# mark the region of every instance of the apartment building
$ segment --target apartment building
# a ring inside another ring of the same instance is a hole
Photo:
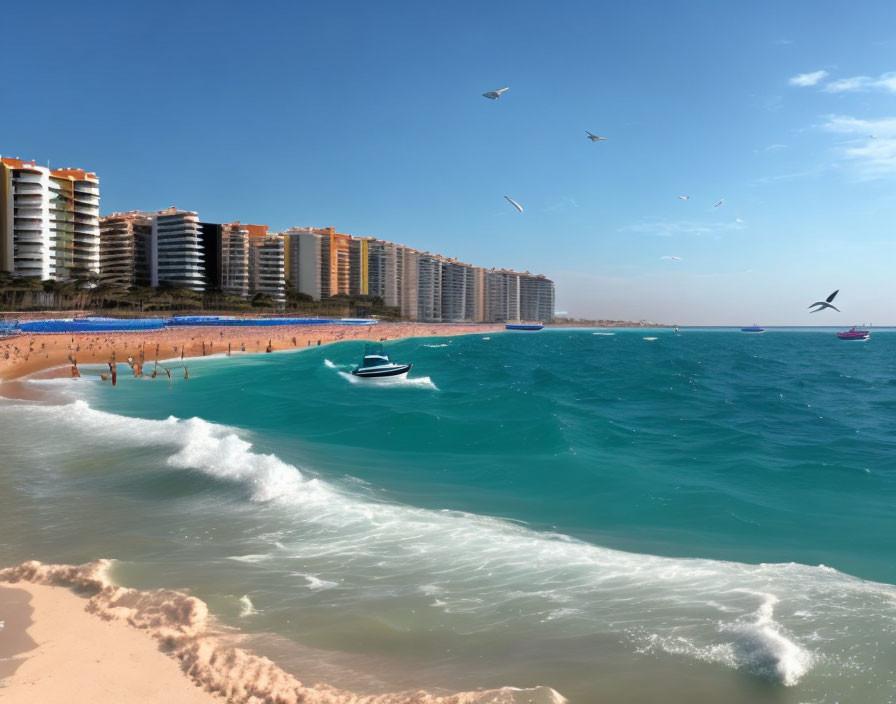
[[[284,238],[276,234],[267,234],[267,226],[249,226],[249,284],[251,294],[262,293],[268,295],[278,307],[283,307],[286,300],[286,286],[284,252]],[[252,228],[264,228],[264,232],[256,231],[253,235]]]
[[[99,180],[94,173],[70,168],[53,170],[16,158],[1,157],[0,162],[0,269],[18,276],[63,280],[88,277],[99,273],[100,264],[99,225]]]
[[[205,263],[202,242],[202,233],[197,212],[178,210],[174,206],[151,214],[151,235],[148,253],[151,285],[155,287],[162,283],[186,288],[199,293],[205,291]]]
[[[151,278],[148,256],[148,248],[152,230],[152,220],[146,213],[138,211],[131,211],[104,216],[100,219],[99,256],[99,283],[126,288],[134,286],[149,286]]]
[[[228,224],[200,223],[204,258],[204,274],[207,288],[242,297],[248,297],[250,291],[249,278],[249,230],[238,222]]]

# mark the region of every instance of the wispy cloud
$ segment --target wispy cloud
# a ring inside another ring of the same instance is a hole
[[[853,137],[839,146],[839,153],[843,159],[855,165],[859,177],[868,180],[886,177],[896,174],[896,117],[868,120],[842,115],[831,115],[821,127],[827,131]]]
[[[829,75],[827,71],[819,70],[814,72],[799,74],[790,78],[788,82],[791,85],[804,87],[813,86],[817,84]]]
[[[669,255],[665,255],[660,257],[661,260],[677,261],[681,261],[683,257]]]
[[[858,76],[835,80],[825,85],[822,91],[830,93],[853,92],[885,91],[884,92],[896,93],[896,72],[882,73],[878,78],[866,76]]]
[[[648,218],[638,223],[622,227],[619,231],[624,233],[649,234],[664,237],[671,237],[677,235],[719,235],[726,232],[744,229],[744,225],[739,223],[723,222],[700,222],[683,220],[673,221],[666,221],[658,219]]]
[[[543,211],[552,212],[561,212],[569,210],[571,208],[578,208],[581,206],[574,197],[564,195],[552,204],[545,207]]]

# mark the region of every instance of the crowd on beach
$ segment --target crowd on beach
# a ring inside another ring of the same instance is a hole
[[[503,325],[492,324],[382,323],[371,326],[343,325],[290,325],[270,327],[183,327],[149,331],[69,334],[20,334],[0,341],[0,380],[17,379],[52,369],[52,376],[80,376],[79,364],[95,364],[108,365],[110,371],[102,377],[115,382],[118,364],[126,362],[134,375],[170,374],[172,365],[164,364],[164,360],[182,360],[177,364],[188,375],[183,359],[216,354],[264,353],[315,346],[345,340],[385,341],[408,337],[467,334],[503,329]]]

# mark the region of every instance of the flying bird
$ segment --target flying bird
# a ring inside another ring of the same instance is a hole
[[[837,295],[840,289],[838,289],[828,296],[826,300],[813,303],[809,307],[810,309],[816,306],[819,307],[815,310],[811,310],[812,313],[821,311],[826,308],[831,308],[840,313],[839,309],[832,305],[831,303]]]
[[[678,199],[683,200],[689,200],[690,198],[690,196],[680,195],[679,194]]]
[[[505,87],[500,89],[496,90],[489,91],[481,95],[484,97],[490,99],[496,100],[500,98],[501,94],[509,90],[509,87]]]
[[[714,205],[714,207],[718,207],[722,205],[724,202],[724,198],[723,198]]]
[[[586,130],[586,134],[588,135],[588,139],[592,141],[592,142],[601,141],[606,141],[605,137],[598,136],[593,134]]]
[[[669,260],[680,261],[683,259],[682,258],[678,256],[673,256],[668,255],[660,257],[663,260]]]
[[[522,206],[515,201],[509,197],[505,195],[504,197],[520,212],[524,212]]]

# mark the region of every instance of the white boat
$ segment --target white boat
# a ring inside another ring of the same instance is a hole
[[[366,345],[365,353],[361,364],[352,371],[352,375],[363,378],[393,378],[406,376],[413,364],[393,364],[383,350],[381,345]]]

